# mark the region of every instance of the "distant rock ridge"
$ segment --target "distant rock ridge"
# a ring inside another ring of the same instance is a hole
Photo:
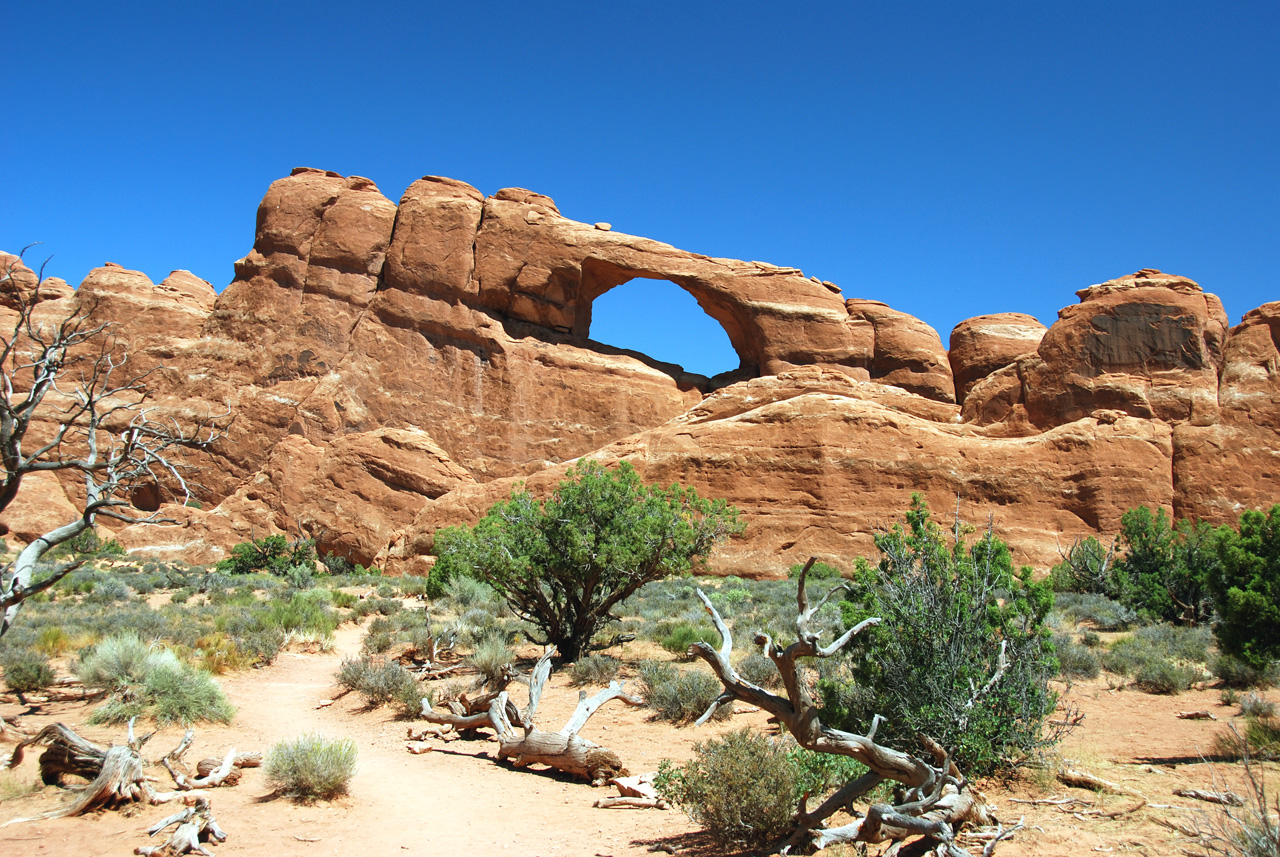
[[[1022,561],[1046,567],[1077,535],[1115,533],[1124,510],[1143,503],[1217,522],[1280,498],[1280,302],[1254,309],[1232,330],[1219,300],[1191,280],[1148,269],[1081,290],[1050,328],[1018,312],[981,316],[957,324],[947,349],[931,327],[878,301],[854,298],[794,268],[708,257],[563,216],[549,196],[513,187],[486,197],[465,182],[430,175],[412,184],[396,205],[365,178],[300,167],[270,186],[259,209],[254,244],[223,293],[185,271],[157,283],[112,263],[94,270],[74,292],[59,280],[44,283],[37,314],[52,321],[92,301],[99,317],[116,322],[159,407],[186,414],[232,410],[236,422],[197,476],[200,507],[160,506],[175,523],[131,526],[115,535],[137,554],[215,560],[238,540],[301,528],[328,551],[400,572],[425,571],[437,527],[471,521],[519,482],[548,491],[579,457],[631,461],[648,480],[691,484],[707,495],[727,497],[746,511],[747,533],[721,549],[711,565],[722,572],[769,577],[813,553],[837,563],[869,550],[875,530],[898,519],[916,490],[941,513],[994,522]],[[671,281],[686,289],[725,330],[741,361],[738,369],[713,378],[589,340],[592,302],[609,289],[636,278]],[[66,512],[80,488],[50,479],[32,480],[0,522],[19,541]],[[157,485],[135,501],[152,509],[168,495]],[[33,289],[36,275],[22,268],[16,286]]]

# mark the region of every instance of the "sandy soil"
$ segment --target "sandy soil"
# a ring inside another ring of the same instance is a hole
[[[283,653],[271,667],[225,676],[222,685],[238,709],[232,725],[200,725],[189,760],[222,755],[231,745],[242,751],[264,751],[277,741],[308,732],[356,738],[360,768],[346,799],[309,806],[271,797],[262,769],[248,769],[240,786],[206,792],[229,839],[215,853],[253,857],[364,854],[518,854],[522,857],[645,855],[656,842],[669,842],[679,850],[708,851],[692,824],[678,811],[593,809],[592,801],[610,792],[548,772],[519,771],[493,763],[494,744],[486,740],[435,742],[433,752],[414,756],[406,751],[407,722],[393,719],[387,710],[364,711],[354,694],[321,709],[316,706],[336,693],[332,678],[342,657],[358,650],[362,631],[349,625],[339,631],[337,650],[327,654]],[[1105,679],[1076,685],[1070,695],[1086,719],[1059,749],[1078,766],[1146,795],[1152,804],[1185,807],[1196,803],[1171,794],[1177,787],[1213,788],[1215,771],[1200,759],[1233,711],[1219,705],[1218,691],[1205,689],[1167,698],[1108,688]],[[1071,795],[1093,804],[1072,809],[1125,810],[1137,799],[1067,788],[1042,778],[1027,777],[1014,783],[983,783],[984,791],[1006,821],[1025,816],[1029,828],[996,852],[1003,855],[1071,855],[1116,852],[1157,855],[1180,854],[1192,843],[1151,818],[1187,818],[1186,812],[1148,807],[1110,820],[1017,801]],[[0,827],[0,855],[125,855],[146,841],[145,827],[174,810],[165,806]],[[655,769],[660,758],[687,758],[695,742],[748,723],[766,728],[760,713],[737,714],[727,722],[694,729],[650,721],[648,711],[612,702],[593,717],[582,735],[617,750],[634,773]],[[58,701],[28,713],[19,705],[0,703],[0,714],[30,731],[59,720],[100,743],[123,740],[121,729],[85,726],[90,704]],[[49,788],[0,802],[0,822],[35,814],[67,799],[64,790]],[[576,702],[576,691],[554,676],[538,717],[544,728],[559,728]],[[20,769],[0,774],[0,787],[37,781],[34,753]],[[178,742],[182,730],[166,729],[148,744],[149,756],[160,756]],[[1175,712],[1209,708],[1220,721],[1179,720]],[[1226,764],[1213,766],[1217,775],[1239,791],[1237,770]]]

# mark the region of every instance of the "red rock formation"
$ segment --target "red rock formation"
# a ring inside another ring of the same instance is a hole
[[[1170,429],[1161,423],[1125,417],[1081,420],[1029,438],[993,439],[974,427],[938,420],[937,405],[905,393],[885,395],[887,388],[814,367],[726,387],[667,424],[614,443],[590,457],[606,462],[629,460],[647,482],[694,484],[703,495],[726,498],[744,511],[745,535],[720,549],[712,564],[719,572],[755,577],[783,575],[789,565],[813,554],[847,566],[852,556],[873,554],[872,535],[900,519],[913,491],[923,492],[938,515],[949,518],[959,495],[963,519],[982,525],[991,514],[998,532],[1013,543],[1017,561],[1044,567],[1058,559],[1058,549],[1078,535],[1116,531],[1121,515],[1138,499],[1168,507],[1173,499]],[[433,532],[441,526],[471,522],[513,488],[511,479],[460,488],[424,506],[411,527],[399,534],[379,561],[397,571],[420,572],[428,567]],[[526,485],[543,495],[563,479],[569,465],[560,465],[529,477]]]
[[[868,550],[874,528],[897,520],[917,489],[942,513],[961,498],[961,515],[980,523],[989,512],[1022,561],[1048,564],[1074,535],[1114,531],[1124,510],[1145,502],[1222,522],[1280,495],[1279,303],[1256,309],[1229,335],[1221,304],[1192,281],[1147,270],[1084,290],[1049,330],[1019,313],[977,317],[955,327],[949,355],[931,327],[875,301],[842,298],[839,288],[785,267],[707,257],[563,217],[550,197],[510,188],[487,198],[466,183],[430,176],[415,182],[395,206],[369,180],[303,168],[271,185],[259,210],[254,245],[223,294],[182,271],[158,284],[115,265],[94,270],[76,293],[47,283],[37,315],[53,321],[91,303],[101,318],[113,320],[161,408],[180,418],[230,410],[236,421],[197,481],[204,508],[160,506],[177,523],[129,527],[118,535],[133,551],[211,561],[245,538],[301,528],[328,550],[406,571],[423,569],[436,526],[473,520],[520,479],[548,491],[579,455],[631,461],[649,481],[682,481],[744,508],[749,530],[721,552],[718,569],[772,575],[812,552],[836,561]],[[725,329],[743,365],[714,380],[589,340],[592,301],[632,278],[669,280],[688,290]],[[1,520],[16,536],[42,526],[30,518],[46,493],[66,515],[76,488],[33,481]],[[145,487],[135,498],[146,509],[167,499],[161,487]],[[18,288],[31,289],[36,275],[15,267]]]
[[[1047,329],[1034,317],[1020,313],[1001,313],[974,317],[961,322],[954,327],[950,336],[948,357],[955,381],[956,400],[963,405],[969,392],[980,382],[994,373],[1015,363],[1019,358],[1035,353]]]
[[[1217,411],[1217,379],[1228,322],[1220,301],[1189,279],[1148,269],[1079,291],[1080,304],[1064,309],[1039,345],[1038,358],[1022,362],[1027,413],[1036,426],[1046,428],[1084,417],[1100,409],[1116,409],[1138,417],[1174,421],[1214,422]]]

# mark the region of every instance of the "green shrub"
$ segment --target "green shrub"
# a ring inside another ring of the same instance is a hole
[[[1149,693],[1171,695],[1185,691],[1202,676],[1200,670],[1190,666],[1177,665],[1170,661],[1162,658],[1155,658],[1144,662],[1138,666],[1134,674],[1134,685]]]
[[[1071,678],[1094,678],[1099,675],[1101,668],[1100,660],[1094,652],[1087,647],[1074,642],[1067,638],[1057,638],[1055,642],[1055,653],[1059,663],[1059,670],[1061,675]]]
[[[1218,755],[1231,759],[1241,759],[1247,757],[1255,760],[1270,761],[1280,761],[1280,718],[1273,717],[1245,717],[1243,733],[1231,726],[1228,731],[1219,733],[1215,740],[1215,750]]]
[[[286,632],[305,632],[322,636],[331,635],[342,619],[330,608],[327,598],[319,591],[298,592],[294,591],[285,598],[275,598],[268,604],[265,622]]]
[[[1154,625],[1138,629],[1132,636],[1117,640],[1101,658],[1104,669],[1119,675],[1131,677],[1138,688],[1151,693],[1168,694],[1182,692],[1201,679],[1203,670],[1192,664],[1203,664],[1208,658],[1209,631],[1203,628],[1191,628],[1166,625]]]
[[[1093,536],[1075,540],[1061,562],[1050,570],[1049,581],[1055,592],[1086,593],[1102,593],[1109,590],[1114,568],[1114,544],[1106,548]]]
[[[867,768],[850,757],[826,753],[813,752],[791,742],[786,752],[788,760],[795,770],[797,777],[797,791],[801,794],[808,793],[815,802],[831,790],[842,787],[851,781],[867,772]]]
[[[838,567],[820,561],[814,563],[807,575],[807,580],[813,581],[828,580],[840,580],[843,576],[843,572]],[[788,571],[788,579],[797,579],[804,567],[803,563],[792,564]]]
[[[18,695],[20,700],[25,701],[24,697],[26,693],[38,692],[47,688],[55,681],[56,674],[47,657],[42,653],[34,649],[6,649],[0,657],[0,666],[3,670],[4,681],[9,690]]]
[[[663,649],[683,659],[688,657],[688,651],[691,645],[696,642],[705,642],[717,647],[719,643],[719,636],[713,627],[703,625],[695,626],[686,622],[681,622],[667,630],[659,642]]]
[[[465,612],[477,606],[487,603],[493,599],[495,595],[493,588],[486,583],[466,575],[459,575],[449,579],[444,586],[444,595],[459,613]]]
[[[857,585],[840,608],[846,628],[874,615],[883,621],[859,637],[864,649],[849,656],[841,673],[828,672],[819,682],[826,724],[864,734],[877,713],[885,718],[876,740],[904,750],[915,746],[917,735],[927,734],[948,750],[967,775],[979,776],[1027,757],[1053,739],[1043,728],[1058,701],[1048,682],[1059,671],[1045,619],[1054,600],[1048,586],[1032,582],[1029,567],[1015,574],[1009,548],[989,531],[969,546],[962,537],[952,543],[934,521],[922,497],[916,494],[907,515],[908,530],[898,526],[874,539],[882,557],[876,568],[861,560],[854,574]]]
[[[338,684],[346,689],[360,693],[370,708],[376,707],[412,696],[421,697],[420,686],[413,674],[397,663],[365,655],[360,658],[345,659],[341,664],[336,677]]]
[[[331,575],[349,575],[354,573],[355,567],[353,563],[345,557],[339,556],[331,552],[327,552],[325,556],[320,560]]]
[[[152,647],[143,641],[135,634],[126,632],[103,639],[72,666],[73,671],[86,687],[101,689],[111,692],[123,689],[143,682],[150,667],[149,660],[153,653]]]
[[[699,668],[683,670],[668,662],[648,660],[641,662],[639,669],[640,682],[647,705],[654,710],[660,718],[677,723],[689,723],[700,717],[718,697],[723,689],[719,681],[709,671]],[[719,706],[712,719],[725,719],[732,713],[733,707],[732,703]]]
[[[630,463],[622,462],[612,469],[586,459],[573,466],[551,496],[541,501],[519,488],[507,500],[494,505],[474,527],[445,527],[433,535],[438,559],[430,574],[443,582],[465,575],[486,581],[521,618],[536,627],[547,644],[554,645],[566,661],[576,661],[602,627],[610,622],[613,608],[647,582],[690,571],[720,541],[743,528],[736,511],[722,501],[704,501],[692,487],[645,485]]]
[[[1232,655],[1219,652],[1210,657],[1209,670],[1229,688],[1244,689],[1259,687],[1270,687],[1280,682],[1280,664],[1273,663],[1264,669],[1259,669]]]
[[[607,685],[617,677],[621,663],[616,657],[600,654],[594,654],[579,659],[572,667],[570,671],[570,682],[574,685]]]
[[[331,799],[347,793],[350,781],[356,772],[357,750],[355,742],[350,739],[328,740],[314,733],[276,744],[268,754],[265,765],[268,782],[280,793],[303,800],[320,799]]]
[[[694,758],[679,767],[666,760],[661,763],[655,785],[660,795],[681,809],[722,845],[742,843],[752,846],[766,845],[784,836],[792,829],[801,791],[800,779],[784,748],[757,733],[745,729],[728,733],[724,737],[694,744]]]
[[[172,665],[163,665],[151,670],[144,683],[144,700],[147,704],[147,711],[159,725],[177,724],[186,725],[199,721],[229,722],[234,714],[234,708],[225,697],[217,682],[209,673],[185,663],[179,663]]]
[[[1135,611],[1105,596],[1093,593],[1064,593],[1060,592],[1055,595],[1054,606],[1056,610],[1076,622],[1087,622],[1100,631],[1117,631],[1126,630],[1138,623],[1138,617]]]
[[[229,556],[216,563],[217,570],[228,574],[247,574],[262,571],[283,577],[292,567],[302,565],[314,568],[316,557],[313,539],[289,539],[282,535],[272,535],[234,545]]]
[[[1240,701],[1241,714],[1247,718],[1275,719],[1277,712],[1276,702],[1268,700],[1256,693],[1248,693],[1243,696]]]
[[[764,688],[773,688],[781,685],[781,676],[772,660],[766,655],[759,651],[753,651],[740,659],[734,667],[741,677],[750,682]]]
[[[1120,541],[1125,550],[1123,557],[1116,563],[1105,593],[1151,620],[1194,624],[1206,621],[1212,611],[1206,584],[1219,562],[1215,543],[1220,534],[1204,522],[1179,521],[1174,525],[1161,508],[1153,512],[1145,506],[1127,511],[1122,517]]]
[[[109,693],[106,702],[91,714],[90,723],[122,723],[136,716],[152,716],[161,726],[173,723],[186,724],[202,720],[228,722],[234,711],[214,679],[206,672],[183,662],[170,650],[148,645],[135,636],[127,633],[107,638],[94,647],[75,665],[74,670],[86,686],[105,690]]]
[[[1214,631],[1222,651],[1243,661],[1259,671],[1270,669],[1274,661],[1280,657],[1280,503],[1264,514],[1250,509],[1241,515],[1238,532],[1224,527],[1217,544],[1218,563],[1208,575],[1207,585],[1213,595],[1218,618]]]

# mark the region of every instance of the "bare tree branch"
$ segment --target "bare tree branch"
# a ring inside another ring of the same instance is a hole
[[[98,516],[128,523],[163,520],[155,513],[141,513],[126,499],[134,488],[145,485],[165,486],[182,503],[191,497],[181,453],[205,450],[227,434],[231,412],[182,422],[148,405],[147,378],[155,370],[133,371],[127,346],[115,333],[115,324],[94,319],[95,305],[81,302],[73,312],[55,321],[36,317],[44,271],[28,289],[29,274],[20,255],[8,258],[0,274],[0,301],[17,312],[11,330],[0,334],[0,462],[5,467],[0,480],[0,512],[13,502],[27,474],[71,472],[82,478],[85,493],[81,516],[31,540],[12,563],[0,571],[0,636],[7,632],[24,600],[53,585],[77,566],[64,566],[41,575],[36,566],[49,550],[92,529]]]

